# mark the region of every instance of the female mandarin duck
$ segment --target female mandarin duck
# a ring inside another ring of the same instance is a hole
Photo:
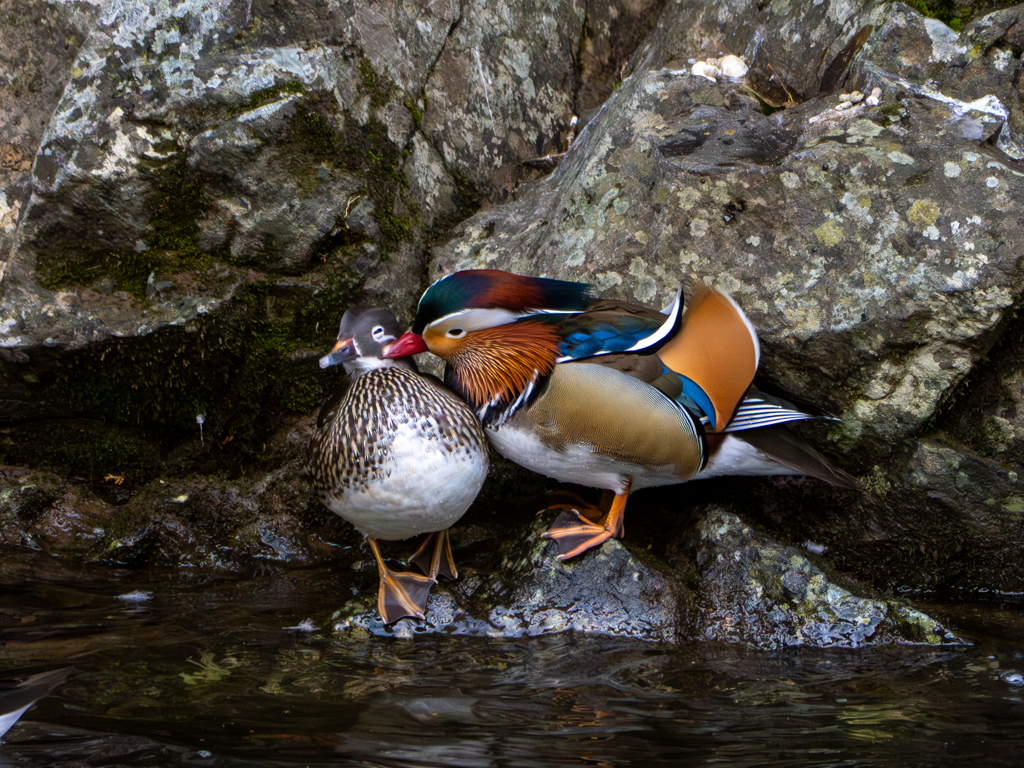
[[[842,487],[856,487],[859,481],[829,466],[826,460],[780,423],[812,417],[758,392],[751,386],[759,361],[759,345],[755,330],[739,306],[727,296],[698,282],[684,314],[681,290],[665,315],[641,306],[593,299],[587,284],[520,276],[494,270],[469,270],[451,274],[432,285],[421,298],[413,328],[387,350],[390,358],[429,350],[446,361],[446,384],[476,411],[498,453],[525,467],[555,479],[613,491],[611,507],[595,523],[575,510],[558,518],[545,536],[556,540],[563,561],[622,533],[625,504],[631,490],[721,475],[807,474]]]
[[[313,486],[323,504],[363,532],[376,560],[380,581],[377,607],[385,624],[409,615],[422,619],[428,592],[439,574],[457,578],[447,529],[463,515],[478,494],[489,468],[487,441],[473,412],[434,378],[420,375],[410,360],[389,359],[384,356],[401,331],[390,310],[357,306],[344,313],[335,347],[319,362],[322,368],[342,363],[351,380],[350,388],[339,392],[322,406],[310,445]],[[411,559],[426,575],[387,569],[376,540],[403,540],[423,533],[431,533]]]

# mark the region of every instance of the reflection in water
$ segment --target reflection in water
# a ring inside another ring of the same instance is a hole
[[[425,636],[404,642],[330,631],[330,614],[349,594],[329,567],[273,574],[247,581],[219,581],[197,576],[152,574],[141,584],[138,572],[95,571],[96,582],[75,581],[40,558],[4,564],[0,573],[0,667],[7,676],[72,664],[81,672],[25,716],[0,749],[0,767],[143,766],[536,766],[711,763],[754,766],[997,765],[1024,765],[1024,688],[1013,683],[1024,669],[1021,610],[970,606],[942,618],[979,641],[973,648],[933,651],[918,647],[840,651],[785,650],[772,653],[702,642],[679,647],[567,635],[509,641]]]

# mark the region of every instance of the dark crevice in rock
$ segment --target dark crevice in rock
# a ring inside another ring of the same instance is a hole
[[[427,73],[424,79],[424,93],[426,83],[431,77],[438,62],[444,53],[455,31],[459,26],[463,20],[463,2],[460,0],[459,9],[459,13],[456,19],[452,22],[447,31],[445,38],[434,59],[427,68]]]
[[[1012,390],[1024,371],[1024,302],[1019,302],[1006,310],[999,326],[994,332],[996,340],[955,388],[948,392],[931,420],[922,431],[922,435],[950,441],[986,458],[1010,463],[1024,470],[1024,447],[1016,437],[1001,450],[997,447],[1007,439],[1001,439],[993,419],[1015,419],[1024,417],[1024,413],[1018,413],[1019,394]]]
[[[673,165],[688,172],[703,175],[728,173],[752,166],[771,166],[779,164],[792,150],[799,138],[796,133],[782,128],[777,121],[755,113],[735,118],[727,113],[719,115],[714,122],[684,125],[676,134],[665,138],[658,147],[659,152]]]
[[[422,105],[423,115],[417,108],[414,112],[414,129],[433,150],[440,160],[449,179],[456,190],[458,211],[453,215],[437,217],[428,228],[428,246],[440,242],[445,234],[458,223],[473,215],[480,208],[483,198],[476,184],[469,178],[454,168],[444,154],[441,149],[421,127],[423,116],[431,107],[426,97],[427,85],[430,81],[437,65],[448,46],[455,32],[463,21],[464,15],[464,5],[460,1],[458,17],[449,26],[445,39],[433,61],[429,65],[419,98]]]
[[[839,52],[824,70],[818,90],[819,95],[833,92],[843,84],[852,62],[870,36],[874,28],[871,24],[861,28]]]
[[[585,65],[583,59],[585,51],[590,40],[590,20],[591,0],[587,0],[584,9],[584,17],[578,42],[573,57],[573,65],[574,82],[572,94],[573,111],[574,115],[579,115],[583,108],[580,102],[580,96],[584,83]]]
[[[421,130],[420,125],[422,121],[421,117],[415,119],[415,128],[423,138],[433,149],[442,162],[446,172],[462,198],[462,202],[468,208],[466,218],[479,209],[482,198],[472,182],[453,168],[439,146],[432,142],[430,136]],[[440,47],[436,56],[429,66],[419,95],[424,113],[431,108],[426,98],[427,85],[430,81],[437,65],[444,53],[456,30],[463,21],[463,4],[466,0],[460,0],[458,16],[449,27],[444,41]]]

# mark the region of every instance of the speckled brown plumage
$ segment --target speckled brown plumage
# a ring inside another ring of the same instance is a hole
[[[317,430],[311,442],[311,458],[314,487],[322,501],[328,506],[354,493],[362,492],[378,483],[387,483],[395,467],[394,442],[407,428],[416,439],[423,441],[422,450],[437,445],[451,456],[452,461],[472,461],[474,456],[487,452],[485,436],[479,423],[467,406],[437,383],[400,366],[376,368],[357,378],[341,399],[327,404],[320,416]]]

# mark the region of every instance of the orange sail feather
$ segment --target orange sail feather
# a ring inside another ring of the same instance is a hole
[[[759,346],[756,333],[746,316],[734,301],[720,292],[699,282],[694,285],[692,298],[683,316],[681,330],[659,350],[658,355],[667,367],[695,382],[708,395],[715,409],[714,420],[716,430],[724,428],[753,380],[759,361]]]

